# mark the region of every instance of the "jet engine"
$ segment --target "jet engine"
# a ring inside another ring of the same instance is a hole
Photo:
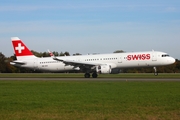
[[[96,72],[99,73],[106,74],[110,74],[111,72],[111,66],[109,65],[98,65],[100,66],[96,66]]]

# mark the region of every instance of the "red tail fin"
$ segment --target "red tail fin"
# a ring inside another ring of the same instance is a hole
[[[26,56],[34,56],[32,53],[22,41],[17,37],[13,37],[11,38],[14,50],[15,53],[17,57]]]

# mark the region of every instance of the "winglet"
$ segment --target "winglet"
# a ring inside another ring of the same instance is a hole
[[[48,52],[53,59],[53,60],[62,61],[60,62],[65,61],[60,59],[59,59],[55,57],[53,53],[49,50],[48,51]]]
[[[49,56],[50,55],[53,59],[55,57],[53,53],[48,49]]]

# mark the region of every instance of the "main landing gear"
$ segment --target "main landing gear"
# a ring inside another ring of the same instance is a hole
[[[93,78],[97,78],[98,75],[97,72],[93,72],[92,75]],[[85,73],[84,76],[86,78],[90,78],[90,73]]]
[[[154,75],[157,76],[158,76],[158,73],[156,67],[153,67],[154,71]]]

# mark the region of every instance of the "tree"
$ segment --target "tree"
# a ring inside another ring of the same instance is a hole
[[[124,53],[126,51],[121,50],[117,50],[112,53]]]
[[[42,57],[42,54],[33,50],[30,51],[37,57]]]
[[[58,55],[60,56],[64,56],[64,53],[62,52]]]
[[[66,51],[64,54],[66,56],[70,56],[70,53]]]
[[[0,72],[4,73],[5,71],[6,73],[6,62],[5,64],[6,57],[5,59],[4,53],[3,55],[0,51]]]
[[[54,56],[59,56],[59,53],[54,51],[54,53],[53,51]]]
[[[72,55],[74,56],[83,55],[79,53],[76,53]]]
[[[12,56],[10,57],[5,60],[6,66],[6,73],[15,73],[20,72],[18,67],[13,66],[9,63],[16,59],[14,56]]]
[[[47,52],[43,52],[42,55],[42,57],[50,57],[50,54]]]
[[[174,72],[180,72],[180,60],[176,59],[175,68]]]

